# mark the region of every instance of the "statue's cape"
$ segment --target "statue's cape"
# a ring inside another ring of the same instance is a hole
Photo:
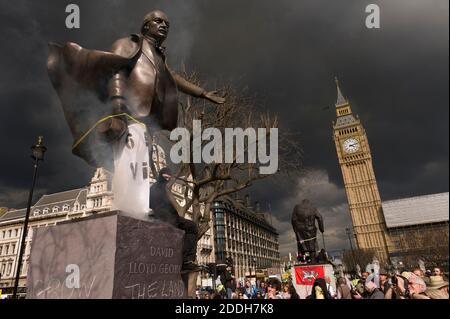
[[[142,45],[129,57],[125,57],[109,52],[85,49],[75,43],[68,42],[63,46],[53,43],[49,43],[49,52],[47,67],[51,81],[60,98],[64,114],[73,138],[72,152],[83,159],[93,167],[103,167],[111,171],[113,170],[113,157],[111,144],[101,140],[95,131],[95,127],[112,114],[112,109],[108,102],[108,83],[110,79],[116,72],[133,66],[139,56]]]

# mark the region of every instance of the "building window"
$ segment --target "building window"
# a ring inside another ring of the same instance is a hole
[[[46,208],[43,210],[43,214],[48,214],[49,210],[50,209]]]
[[[8,230],[8,238],[11,238],[12,236],[12,230]]]
[[[59,211],[59,207],[58,206],[54,206],[52,209],[52,213],[57,213]]]
[[[63,207],[63,211],[68,211],[69,209],[69,205],[68,204],[64,204]]]

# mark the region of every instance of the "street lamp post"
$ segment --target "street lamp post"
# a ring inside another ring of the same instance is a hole
[[[19,252],[19,256],[17,264],[15,280],[13,294],[13,299],[17,299],[18,288],[22,263],[23,256],[26,246],[26,238],[28,231],[28,225],[31,206],[34,188],[36,183],[39,161],[42,161],[44,157],[44,154],[47,149],[43,144],[43,137],[39,136],[37,144],[31,147],[32,153],[31,157],[34,159],[34,166],[32,183],[29,194],[24,224],[21,239],[21,243]]]
[[[353,267],[355,267],[355,265],[356,261],[353,247],[351,237],[351,232],[350,228],[347,227],[346,229],[346,233],[348,237],[349,241],[352,254],[353,264],[354,264]]]
[[[254,256],[252,260],[253,262],[254,269],[255,275],[255,281],[256,279],[256,259]]]

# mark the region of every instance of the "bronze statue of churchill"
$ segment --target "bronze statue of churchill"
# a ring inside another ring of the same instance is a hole
[[[195,97],[204,98],[218,104],[224,103],[224,98],[217,96],[215,92],[209,92],[198,86],[189,82],[169,68],[166,62],[165,49],[162,45],[167,37],[170,25],[167,15],[160,11],[153,11],[145,16],[139,33],[118,40],[114,43],[110,52],[84,49],[77,44],[68,42],[63,46],[51,43],[48,61],[48,70],[52,83],[61,99],[65,116],[74,138],[72,153],[82,158],[94,167],[102,166],[111,169],[113,168],[111,146],[109,142],[122,136],[127,131],[127,120],[142,122],[155,129],[173,130],[177,125],[178,113],[178,90]]]

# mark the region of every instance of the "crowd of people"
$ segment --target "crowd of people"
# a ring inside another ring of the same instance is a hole
[[[255,285],[248,279],[243,283],[239,281],[231,280],[217,286],[215,290],[207,289],[203,291],[199,288],[197,291],[197,298],[200,299],[300,299],[300,298],[291,282],[280,283],[282,282],[276,278],[270,278],[267,280],[258,280]]]
[[[440,268],[435,268],[431,271],[424,271],[418,268],[411,271],[404,271],[400,273],[390,274],[382,268],[378,274],[364,272],[359,275],[346,274],[340,277],[336,276],[336,290],[330,277],[322,278],[316,278],[306,299],[449,299],[448,282],[444,273]],[[197,289],[197,299],[300,299],[291,279],[283,283],[275,277],[267,280],[257,280],[254,284],[248,279],[243,282],[235,280],[233,276],[229,275],[224,277],[216,289]]]
[[[325,294],[326,298],[333,299],[333,298],[340,299],[449,299],[449,294],[448,290],[449,282],[445,280],[445,276],[442,270],[436,267],[431,271],[424,272],[422,269],[417,268],[412,271],[404,271],[400,273],[390,274],[381,268],[377,276],[364,272],[359,276],[344,276],[337,279],[337,293],[333,295]]]

